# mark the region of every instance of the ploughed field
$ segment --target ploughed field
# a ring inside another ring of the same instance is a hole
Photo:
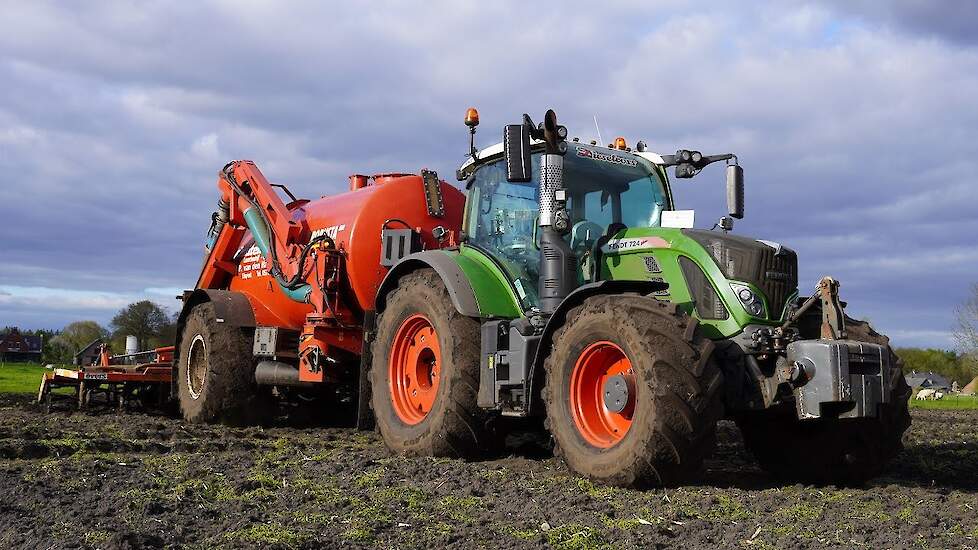
[[[856,489],[779,484],[758,470],[743,449],[735,426],[722,422],[718,448],[699,481],[685,487],[639,491],[598,486],[568,473],[563,464],[527,438],[512,441],[511,455],[475,461],[390,456],[377,434],[337,428],[278,426],[242,428],[190,425],[172,418],[143,414],[39,412],[25,395],[0,395],[0,548],[318,547],[514,547],[598,548],[605,547],[837,548],[868,547],[977,548],[978,540],[978,411],[915,410],[905,452],[871,486]]]

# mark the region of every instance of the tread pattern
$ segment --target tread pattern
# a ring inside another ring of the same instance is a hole
[[[474,457],[485,453],[494,446],[494,437],[488,426],[489,414],[477,405],[481,339],[479,320],[462,315],[455,309],[444,283],[433,269],[419,269],[403,276],[387,299],[387,307],[377,318],[377,335],[372,344],[373,355],[370,372],[371,402],[378,428],[389,448],[397,452],[417,456]],[[424,313],[434,325],[439,336],[442,354],[439,389],[432,409],[421,423],[412,426],[404,424],[393,410],[388,385],[388,361],[393,337],[402,320],[415,313]]]
[[[243,330],[218,322],[213,304],[206,302],[194,307],[184,324],[178,371],[178,388],[180,407],[184,420],[197,423],[224,422],[234,424],[247,424],[263,420],[271,405],[271,397],[264,394],[254,381],[254,363],[251,340]],[[190,395],[187,380],[187,367],[191,343],[198,333],[204,337],[208,364],[205,384],[198,399],[194,400]]]
[[[697,329],[697,322],[675,305],[640,296],[598,295],[569,310],[564,324],[554,334],[552,351],[545,361],[546,382],[542,393],[547,409],[546,425],[556,441],[555,451],[574,471],[603,482],[623,486],[671,485],[682,482],[698,472],[703,459],[714,449],[716,424],[723,414],[721,391],[723,376],[712,356],[714,345]],[[611,449],[598,449],[586,443],[579,434],[569,411],[568,398],[571,373],[582,347],[599,339],[612,340],[624,349],[636,371],[639,395],[634,421],[626,437]]]

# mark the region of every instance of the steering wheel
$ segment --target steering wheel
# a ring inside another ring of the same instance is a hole
[[[570,246],[573,251],[578,254],[582,253],[590,249],[593,243],[604,233],[604,229],[598,224],[587,220],[583,220],[574,224],[571,231]]]

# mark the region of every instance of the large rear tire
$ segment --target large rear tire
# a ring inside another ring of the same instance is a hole
[[[552,351],[545,361],[546,383],[543,394],[547,412],[547,424],[556,442],[555,453],[561,455],[571,470],[606,483],[624,486],[670,485],[680,483],[698,472],[703,459],[714,450],[716,424],[722,415],[722,374],[712,357],[713,343],[701,335],[696,321],[680,311],[675,305],[636,295],[604,295],[593,297],[569,311],[565,323],[554,334]]]
[[[489,414],[477,406],[480,360],[480,322],[457,312],[442,280],[432,269],[422,269],[404,276],[388,297],[386,309],[378,316],[376,337],[373,343],[370,377],[373,409],[377,426],[389,448],[396,452],[418,456],[475,457],[492,449],[495,440],[488,426]]]
[[[812,421],[799,421],[793,407],[782,407],[772,410],[747,414],[736,418],[746,446],[757,459],[762,469],[781,479],[796,482],[858,486],[879,475],[887,463],[903,449],[902,436],[910,424],[909,403],[911,392],[902,372],[902,361],[893,351],[886,336],[878,333],[867,323],[847,318],[846,323],[849,339],[882,345],[888,350],[890,361],[890,402],[881,406],[879,418],[847,419],[824,418]]]
[[[259,421],[268,413],[271,397],[254,383],[255,362],[253,357],[251,340],[242,329],[218,322],[212,303],[203,303],[194,307],[187,318],[182,332],[178,368],[178,394],[181,412],[185,420],[195,423],[225,422],[235,424],[243,424]]]

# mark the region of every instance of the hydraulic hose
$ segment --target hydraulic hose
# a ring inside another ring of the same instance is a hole
[[[270,261],[273,257],[270,252],[272,244],[271,241],[271,233],[259,210],[253,207],[244,212],[244,216],[246,223],[252,234],[256,245],[259,249],[264,257]],[[299,285],[290,288],[289,282],[280,279],[279,274],[275,273],[275,279],[284,293],[291,299],[295,301],[305,303],[311,290],[311,286],[306,283]],[[300,273],[302,268],[300,264]]]

